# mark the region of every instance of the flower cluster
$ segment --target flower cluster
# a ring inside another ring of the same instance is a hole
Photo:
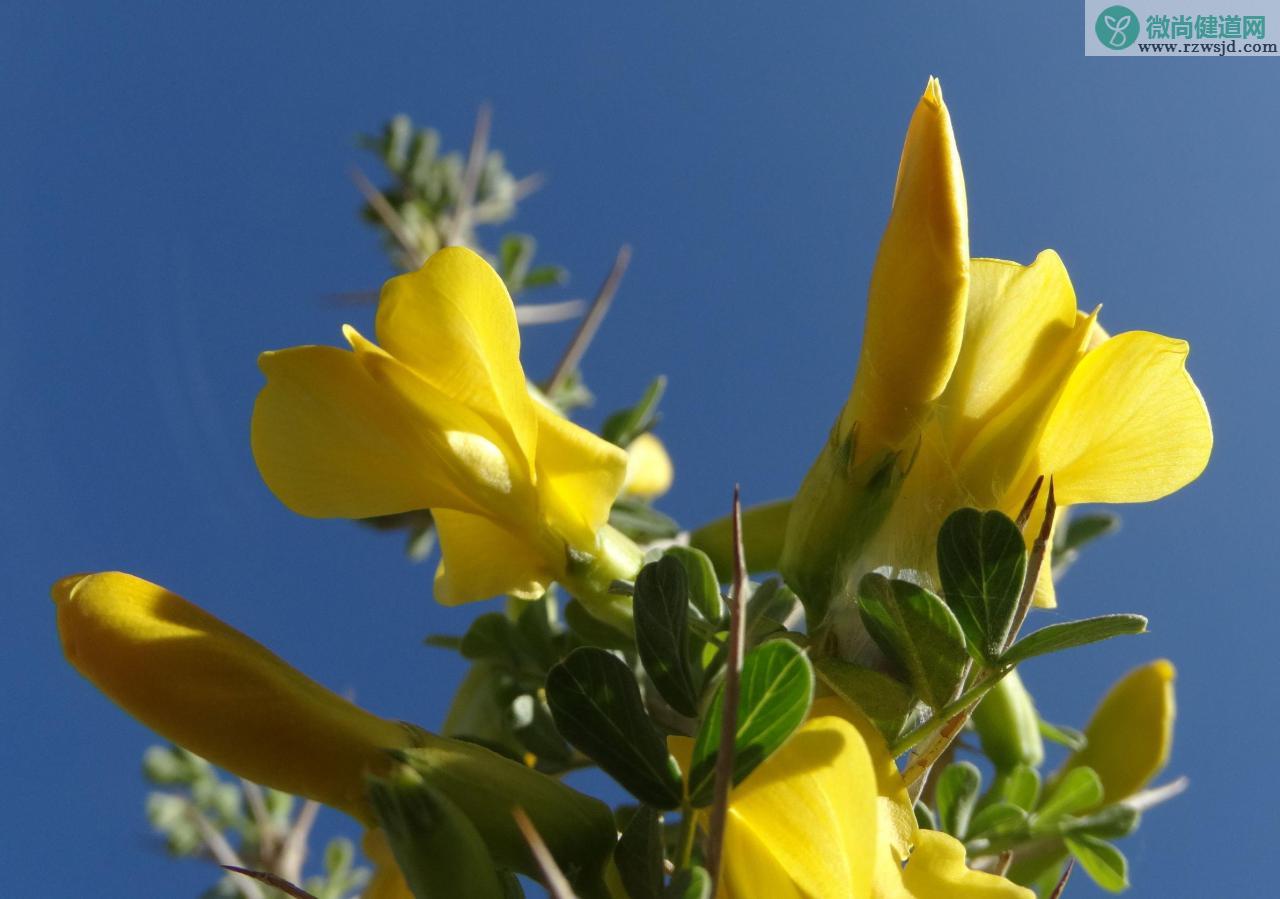
[[[254,641],[166,589],[124,573],[73,575],[52,588],[66,659],[123,709],[174,743],[249,780],[312,799],[351,815],[366,828],[365,851],[378,866],[365,897],[513,896],[523,874],[564,895],[634,897],[666,895],[828,899],[1014,899],[1053,889],[1068,854],[1108,889],[1125,886],[1124,858],[1110,841],[1135,828],[1138,811],[1171,794],[1145,788],[1167,761],[1173,724],[1172,664],[1162,660],[1137,669],[1115,686],[1082,733],[1045,724],[1015,669],[1030,658],[1145,629],[1141,615],[1113,615],[1019,633],[1031,607],[1056,603],[1050,554],[1077,550],[1084,537],[1060,524],[1069,505],[1152,501],[1190,483],[1206,466],[1213,440],[1205,404],[1185,368],[1187,343],[1145,331],[1109,335],[1079,304],[1060,257],[1047,250],[1029,265],[970,257],[965,187],[956,141],[937,80],[931,79],[908,128],[888,222],[871,279],[861,353],[850,395],[795,498],[688,535],[648,506],[672,486],[673,464],[652,432],[654,395],[597,436],[529,382],[520,360],[520,331],[507,283],[480,253],[450,245],[383,287],[372,340],[345,326],[346,347],[304,346],[262,354],[263,387],[252,414],[252,450],[264,481],[285,506],[304,516],[361,519],[427,513],[440,543],[434,598],[450,606],[504,595],[525,601],[481,616],[462,638],[436,641],[459,648],[473,664],[441,735],[366,712],[310,680]],[[561,773],[596,764],[640,804],[617,812],[560,782]],[[965,726],[977,732],[983,766],[945,758]],[[1056,771],[1044,773],[1044,732],[1073,747]],[[747,567],[782,577],[750,584]],[[679,827],[667,831],[662,815],[679,811]]]

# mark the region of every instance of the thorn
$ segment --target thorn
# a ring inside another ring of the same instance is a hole
[[[1052,532],[1057,509],[1053,479],[1050,475],[1044,518],[1029,554],[1023,587],[1015,614],[1001,651],[1007,651],[1015,641],[1029,611],[1046,557],[1049,538]]]
[[[521,807],[517,806],[512,809],[512,815],[528,846],[543,876],[544,883],[552,899],[577,899],[576,895],[533,823]]]
[[[1040,531],[1037,537],[1037,544],[1046,544],[1051,533],[1057,509],[1054,480],[1052,476],[1050,476],[1044,517]]]
[[[478,109],[471,143],[464,171],[462,183],[446,245],[467,245],[465,238],[471,226],[474,199],[487,153],[492,111],[488,103],[483,103]]]
[[[620,248],[610,271],[597,293],[574,335],[543,389],[545,394],[552,395],[575,370],[598,330],[609,308],[623,275],[628,267],[631,254],[631,246],[624,244]]]
[[[421,250],[415,243],[403,220],[385,197],[362,172],[358,167],[352,167],[350,175],[355,185],[369,205],[379,217],[401,246],[403,250],[420,264],[424,261]]]
[[[224,869],[256,880],[297,899],[318,899],[314,895],[291,883],[283,878],[269,872],[257,871],[233,865],[221,865]]]
[[[1070,858],[1062,875],[1054,889],[1046,899],[1060,899],[1064,891],[1075,864],[1075,858]]]
[[[992,873],[1002,877],[1006,875],[1011,866],[1014,856],[1012,850],[1004,850],[998,857]]]
[[[743,606],[747,577],[742,535],[740,487],[735,484],[732,511],[733,561],[733,580],[730,596],[730,620],[727,658],[724,674],[721,727],[716,762],[713,803],[711,807],[706,850],[706,866],[711,878],[711,895],[715,896],[719,882],[725,825],[732,780],[744,638]]]
[[[1025,526],[1033,509],[1044,481],[1044,475],[1039,475],[1036,480],[1016,519],[1017,526],[1021,531]]]

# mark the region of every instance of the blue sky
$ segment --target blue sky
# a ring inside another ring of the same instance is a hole
[[[1191,340],[1190,368],[1211,406],[1218,443],[1206,475],[1160,504],[1123,508],[1124,530],[1093,550],[1061,585],[1062,617],[1136,610],[1152,616],[1151,635],[1027,667],[1025,675],[1050,719],[1079,724],[1105,686],[1135,662],[1166,655],[1178,663],[1180,715],[1171,772],[1191,775],[1191,792],[1156,812],[1126,845],[1137,895],[1241,895],[1261,881],[1274,834],[1267,750],[1280,735],[1265,708],[1280,665],[1274,647],[1275,353],[1280,59],[1085,59],[1078,3],[811,5],[802,15],[772,3],[550,14],[529,4],[48,4],[0,4],[0,197],[0,326],[12,341],[0,356],[0,506],[6,511],[0,567],[10,592],[0,648],[6,730],[0,762],[9,813],[4,825],[5,892],[15,895],[196,895],[209,871],[164,859],[147,835],[137,761],[152,738],[61,662],[47,586],[70,571],[122,568],[168,585],[258,638],[303,669],[381,713],[438,725],[460,665],[420,643],[425,632],[457,630],[480,609],[444,610],[429,600],[430,567],[405,564],[397,541],[343,523],[302,520],[278,505],[257,476],[247,441],[261,349],[337,341],[343,320],[366,326],[372,310],[336,307],[328,294],[375,286],[391,272],[372,235],[357,222],[349,166],[367,163],[352,138],[401,110],[439,128],[453,147],[466,142],[478,103],[493,103],[496,141],[518,173],[542,171],[551,179],[512,225],[539,237],[541,258],[568,266],[575,278],[564,296],[591,291],[622,241],[635,246],[634,265],[585,368],[601,399],[588,422],[637,397],[655,372],[671,377],[661,432],[678,460],[677,487],[661,506],[690,525],[725,512],[735,479],[749,502],[792,493],[823,438],[853,374],[865,291],[907,119],[928,75],[941,76],[965,165],[974,253],[1028,261],[1044,246],[1060,251],[1085,307],[1101,301],[1109,330],[1149,329]],[[569,333],[563,326],[527,337],[526,369],[543,376]],[[1095,895],[1082,876],[1067,895]]]

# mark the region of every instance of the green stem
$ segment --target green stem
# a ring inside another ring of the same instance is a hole
[[[599,533],[595,554],[579,559],[571,556],[561,583],[570,594],[577,598],[592,616],[625,634],[634,634],[634,625],[631,597],[612,593],[610,589],[615,581],[634,581],[642,565],[643,553],[633,540],[606,524]]]
[[[967,714],[987,692],[993,688],[1012,668],[1007,667],[983,670],[968,689],[919,727],[903,736],[891,746],[891,754],[896,757],[911,749],[940,731],[953,719],[963,714],[967,720]]]
[[[677,856],[675,860],[675,870],[679,871],[687,867],[690,863],[696,832],[695,814],[690,799],[686,796],[681,807],[681,822],[677,844]]]

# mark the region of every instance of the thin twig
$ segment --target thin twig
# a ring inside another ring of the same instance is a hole
[[[1014,857],[1012,850],[1004,850],[998,857],[995,865],[991,872],[1002,877],[1006,875],[1012,864]]]
[[[239,855],[222,834],[200,811],[194,804],[188,804],[186,811],[188,816],[193,822],[200,833],[203,841],[216,862],[226,869],[244,864]],[[245,899],[264,899],[263,893],[254,882],[237,882],[237,888]]]
[[[586,301],[581,299],[568,300],[544,303],[516,303],[515,308],[517,323],[521,325],[535,325],[556,323],[578,317],[582,314],[587,307]],[[377,304],[380,298],[380,292],[375,290],[333,292],[325,296],[326,300],[336,305],[345,306],[359,306]]]
[[[314,800],[308,800],[302,807],[282,841],[275,866],[277,873],[289,880],[300,881],[308,850],[309,838],[320,807]]]
[[[401,246],[403,250],[420,263],[425,260],[420,249],[415,243],[404,221],[379,190],[363,173],[359,168],[354,167],[350,170],[352,180],[369,205],[379,217]]]
[[[264,793],[260,785],[240,778],[242,792],[259,835],[260,855],[268,858],[277,851],[278,834],[266,805]]]
[[[576,895],[536,828],[523,809],[518,806],[512,809],[512,814],[542,874],[544,883],[552,899],[577,899]]]
[[[1186,791],[1190,783],[1187,777],[1183,776],[1166,784],[1134,794],[1123,801],[1122,804],[1141,813],[1170,800]]]
[[[592,302],[587,312],[544,388],[544,393],[553,394],[575,370],[598,330],[609,307],[629,263],[631,252],[630,246],[624,244],[619,250],[611,269]]]
[[[226,870],[259,881],[296,899],[318,899],[314,895],[285,879],[273,873],[248,869],[234,865],[222,865]]]
[[[732,513],[733,565],[733,581],[730,593],[730,626],[723,688],[721,729],[716,761],[713,804],[711,808],[706,859],[712,883],[711,896],[715,896],[719,881],[724,832],[733,772],[744,639],[743,608],[747,574],[742,537],[740,490],[735,484]]]
[[[521,325],[534,325],[556,323],[581,316],[587,307],[586,301],[579,299],[572,299],[564,301],[543,303],[516,303],[515,308],[517,323]]]
[[[1074,856],[1068,860],[1067,865],[1062,875],[1054,889],[1046,899],[1060,899],[1064,891],[1068,881],[1073,871],[1075,863]]]
[[[470,229],[472,218],[472,206],[487,153],[491,119],[491,107],[486,103],[480,106],[477,112],[476,121],[465,167],[459,196],[455,207],[450,230],[445,243],[450,246],[465,245],[467,233]]]

